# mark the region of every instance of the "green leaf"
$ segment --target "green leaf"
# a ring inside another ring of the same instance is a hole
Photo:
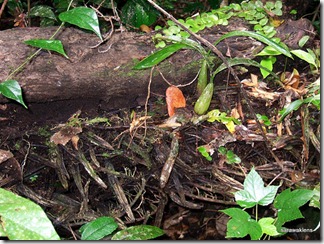
[[[278,51],[277,50],[270,46],[266,46],[263,50],[256,55],[257,56],[270,56],[279,55],[282,53]]]
[[[264,79],[271,73],[266,70],[268,70],[272,71],[273,69],[273,64],[276,60],[276,58],[274,57],[270,57],[268,58],[262,59],[260,63],[260,64],[262,67],[260,69],[262,75]],[[263,68],[265,67],[266,69]]]
[[[226,154],[227,159],[227,163],[231,164],[234,163],[241,163],[241,161],[240,157],[237,156],[232,150],[228,150]]]
[[[35,16],[36,17],[48,18],[56,21],[56,18],[54,12],[53,12],[51,7],[43,5],[38,5],[31,8],[30,11],[29,15],[33,17]]]
[[[317,69],[318,67],[313,56],[307,52],[306,52],[302,50],[292,50],[291,53],[292,53],[301,59],[305,61],[310,64],[314,65]]]
[[[113,218],[110,217],[102,216],[82,226],[79,230],[81,233],[81,240],[100,240],[104,237],[111,234],[114,231],[118,228],[118,225]]]
[[[238,208],[229,208],[224,210],[220,210],[220,212],[222,212],[228,215],[233,219],[228,220],[227,227],[226,238],[242,238],[249,234],[251,238],[251,240],[258,240],[261,238],[262,234],[262,230],[260,225],[253,219],[250,216],[247,212]]]
[[[20,87],[19,83],[15,80],[7,80],[1,83],[0,84],[0,94],[8,98],[16,101],[21,104],[26,108],[28,108],[27,107],[23,100],[21,87]]]
[[[155,23],[159,15],[159,12],[155,11],[157,10],[144,0],[128,0],[121,10],[121,18],[124,23],[135,27],[138,28],[143,24],[149,26]]]
[[[264,183],[262,179],[258,173],[256,172],[254,168],[251,169],[251,170],[244,181],[244,189],[234,193],[235,198],[237,203],[242,207],[244,207],[249,208],[255,206],[257,204],[264,206],[268,205],[273,202],[273,200],[276,194],[279,187],[280,186],[270,186],[264,187]]]
[[[68,58],[68,57],[65,52],[61,41],[59,40],[52,40],[36,39],[33,39],[25,41],[25,43],[31,46],[40,48],[57,52],[61,54],[65,57]]]
[[[275,225],[273,224],[275,219],[274,219],[270,217],[263,217],[265,218],[261,218],[258,222],[261,227],[262,231],[262,233],[266,234],[270,236],[276,236],[281,234],[279,233],[278,233]]]
[[[179,43],[175,43],[165,47],[162,49],[152,54],[141,61],[134,66],[133,68],[138,70],[140,69],[144,69],[152,67],[158,64],[162,61],[170,56],[177,51],[183,48],[188,48],[188,46],[184,44]]]
[[[290,113],[299,109],[300,107],[304,102],[303,100],[299,99],[291,103],[287,107],[282,109],[282,110],[279,111],[279,113],[281,116],[279,119],[279,121],[281,121]]]
[[[122,230],[116,233],[111,239],[112,240],[147,240],[156,238],[160,236],[164,235],[164,231],[161,229],[155,226],[147,225],[140,225],[136,226],[132,226]]]
[[[309,40],[310,36],[306,35],[302,37],[298,42],[299,47],[303,47],[307,42]]]
[[[212,161],[212,158],[207,151],[207,150],[204,146],[200,146],[199,148],[198,146],[198,150],[201,154],[203,156],[209,161]]]
[[[253,32],[249,31],[233,31],[221,36],[214,44],[215,45],[216,45],[223,40],[230,37],[237,36],[246,36],[251,37],[264,43],[272,47],[276,50],[280,52],[288,57],[293,58],[288,48],[280,45],[265,36],[258,33]]]
[[[0,210],[1,224],[3,227],[6,234],[10,240],[60,240],[60,238],[56,232],[51,222],[41,207],[30,200],[19,196],[7,190],[0,188]]]
[[[77,7],[73,9],[65,12],[64,12],[59,15],[59,19],[63,22],[66,22],[77,26],[84,29],[92,31],[102,40],[102,37],[100,31],[98,18],[95,11],[93,9],[85,7]]]
[[[319,183],[314,187],[313,192],[314,194],[310,201],[309,206],[312,206],[317,208],[320,209],[320,183]]]
[[[306,203],[313,197],[314,193],[312,190],[304,189],[297,189],[293,191],[289,188],[279,194],[274,201],[274,206],[278,211],[278,216],[275,225],[276,226],[278,231],[280,232],[282,227],[284,223],[300,218],[304,218],[302,214],[298,208],[302,206]]]
[[[238,65],[244,65],[251,66],[249,65],[256,67],[261,68],[268,71],[270,74],[278,80],[279,80],[279,78],[275,73],[270,70],[269,70],[265,67],[262,66],[257,62],[253,60],[245,58],[233,58],[231,59],[227,59],[228,64],[230,67]],[[214,77],[217,73],[218,73],[228,68],[227,67],[224,63],[217,68],[213,74]]]

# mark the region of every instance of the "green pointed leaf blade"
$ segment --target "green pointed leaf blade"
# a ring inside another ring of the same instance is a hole
[[[306,203],[313,197],[314,193],[312,190],[304,189],[297,189],[293,191],[289,188],[278,194],[274,201],[274,207],[279,210],[278,211],[278,216],[275,225],[276,226],[278,231],[281,231],[281,227],[282,227],[284,223],[297,219],[301,218],[305,218],[304,217],[299,209],[299,207],[303,206]]]
[[[122,230],[116,233],[111,239],[112,240],[148,240],[156,238],[160,236],[164,235],[164,231],[161,229],[155,226],[147,225],[140,225],[136,226],[132,226]]]
[[[221,36],[221,37],[213,44],[216,45],[223,40],[230,37],[239,36],[246,36],[251,37],[272,47],[276,50],[288,57],[293,59],[293,58],[288,48],[280,45],[275,42],[272,40],[258,33],[250,31],[233,31]]]
[[[262,233],[266,234],[270,236],[276,236],[281,234],[278,232],[277,232],[276,226],[273,224],[275,219],[274,219],[270,217],[263,217],[265,218],[261,218],[258,222],[261,227],[262,231]]]
[[[280,79],[275,73],[263,66],[262,66],[257,62],[253,60],[245,58],[233,58],[231,59],[227,59],[228,64],[230,67],[238,65],[244,65],[257,67],[261,69],[261,68],[265,70],[271,74],[274,77],[278,80],[280,80]],[[213,75],[215,76],[218,73],[228,68],[227,67],[223,62],[217,69],[216,69]]]
[[[270,186],[264,187],[264,183],[262,179],[258,173],[256,172],[254,168],[251,169],[251,170],[244,181],[244,189],[239,191],[235,193],[234,194],[236,201],[241,207],[248,207],[246,208],[252,207],[257,204],[264,206],[268,205],[273,202],[275,196],[279,187],[280,186]]]
[[[3,227],[6,234],[10,240],[60,240],[60,238],[56,232],[51,222],[41,207],[30,200],[19,196],[7,190],[0,188],[0,211],[1,223]]]
[[[260,63],[260,65],[267,68],[267,69],[272,71],[273,69],[273,63],[271,59],[272,58],[265,58],[267,59],[262,59]],[[270,74],[268,71],[262,68],[260,68],[261,73],[264,79]]]
[[[23,100],[21,87],[20,87],[19,83],[15,80],[7,80],[1,83],[0,84],[0,94],[8,98],[16,101],[22,105],[27,109],[27,107]]]
[[[63,22],[66,22],[77,26],[84,29],[92,31],[102,40],[101,32],[100,31],[98,18],[96,13],[93,9],[85,7],[77,7],[73,9],[65,12],[63,12],[59,15],[59,19]]]
[[[55,40],[37,39],[31,39],[26,41],[25,42],[25,43],[31,46],[44,49],[47,50],[54,51],[64,56],[64,57],[68,58],[64,50],[62,42],[59,40]]]
[[[296,100],[291,103],[285,108],[284,108],[278,112],[281,116],[280,115],[279,121],[281,121],[290,113],[299,109],[300,107],[304,102],[303,100],[299,99],[297,100]]]
[[[183,48],[188,48],[188,46],[184,44],[179,43],[175,43],[165,47],[162,49],[156,52],[145,58],[134,66],[133,69],[139,70],[142,69],[150,68],[158,64],[170,56],[177,51]]]
[[[232,218],[227,222],[227,227],[226,238],[242,238],[249,234],[252,240],[259,240],[262,235],[262,230],[260,225],[253,219],[251,219],[250,215],[246,212],[245,211],[238,208],[229,208],[224,210],[220,210],[220,212],[222,212],[230,216]]]
[[[82,226],[79,230],[81,233],[81,240],[100,240],[104,237],[109,235],[118,228],[118,225],[113,218],[104,216],[102,216]]]
[[[291,53],[293,53],[295,55],[299,58],[305,61],[310,64],[314,65],[317,69],[318,68],[315,60],[313,56],[309,53],[302,50],[292,50]]]

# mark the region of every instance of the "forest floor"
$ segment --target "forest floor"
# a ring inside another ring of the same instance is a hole
[[[186,96],[188,107],[176,111],[176,116],[185,114],[185,119],[178,125],[168,117],[166,104],[164,98],[151,96],[147,107],[127,108],[114,111],[103,111],[91,108],[79,108],[77,103],[70,106],[48,104],[36,110],[31,107],[31,111],[41,111],[42,115],[36,114],[30,115],[17,105],[10,105],[3,111],[2,130],[1,149],[12,152],[12,159],[0,163],[1,187],[11,188],[16,192],[35,201],[43,207],[62,238],[71,239],[79,235],[77,231],[81,225],[100,216],[113,216],[119,219],[124,225],[149,224],[161,227],[167,234],[161,239],[188,240],[225,239],[228,216],[218,211],[236,205],[232,192],[242,189],[245,176],[254,166],[266,184],[281,185],[280,189],[304,187],[313,188],[320,180],[320,153],[313,144],[315,139],[309,139],[306,144],[302,122],[309,121],[308,129],[319,138],[319,127],[320,113],[310,107],[305,115],[299,110],[291,114],[281,123],[276,123],[278,108],[281,99],[287,99],[289,89],[275,92],[268,88],[255,97],[250,93],[254,113],[265,115],[272,120],[271,125],[263,125],[266,137],[266,141],[239,94],[241,90],[229,81],[227,90],[216,93],[209,109],[222,109],[224,105],[221,100],[225,101],[229,104],[238,104],[242,112],[235,112],[245,116],[242,125],[236,125],[234,134],[230,132],[223,123],[205,121],[195,124],[192,119],[195,115],[192,108],[193,98]],[[235,153],[240,159],[241,163],[233,163],[216,150],[222,146]],[[319,233],[293,233],[283,238],[291,239],[319,239]],[[210,153],[211,159],[207,160],[197,149],[202,144],[216,151]],[[310,224],[303,220],[292,223],[297,226]],[[274,215],[271,209],[263,208],[264,214]],[[63,116],[70,114],[68,120],[63,121],[56,114]],[[169,171],[164,167],[169,163]],[[247,91],[252,87],[244,86]],[[273,154],[280,160],[274,159]]]
[[[146,106],[107,111],[90,102],[87,106],[80,107],[77,101],[65,101],[42,104],[29,104],[29,111],[16,104],[6,104],[0,106],[0,185],[32,200],[43,207],[61,238],[69,240],[80,239],[79,228],[84,224],[101,216],[111,216],[117,219],[121,227],[144,224],[154,225],[163,229],[165,233],[159,240],[226,240],[226,226],[230,217],[220,211],[237,205],[232,193],[242,189],[245,177],[254,166],[266,185],[280,185],[279,193],[288,188],[295,189],[302,188],[313,189],[320,181],[320,111],[306,104],[288,114],[282,121],[278,120],[280,110],[290,101],[299,99],[307,93],[309,85],[316,81],[320,75],[311,72],[309,65],[297,62],[285,71],[284,87],[280,87],[276,83],[254,82],[263,77],[257,68],[240,73],[242,88],[224,71],[226,79],[215,85],[214,95],[209,110],[217,109],[242,122],[234,126],[234,131],[230,131],[223,122],[200,120],[192,109],[197,97],[193,94],[184,94],[187,106],[177,110],[173,117],[169,118],[164,95],[150,94]],[[318,223],[320,210],[306,206],[300,210],[307,217],[290,222],[286,227],[314,229]],[[277,239],[292,240],[320,240],[320,234],[319,230],[311,233],[289,233]],[[276,213],[271,207],[260,207],[260,216],[274,217]],[[235,154],[234,161],[219,151],[220,147]],[[261,129],[252,114],[262,115]],[[247,93],[252,110],[242,95],[242,89]],[[197,149],[202,146],[208,151],[208,156]],[[298,75],[292,75],[293,68],[299,71]]]

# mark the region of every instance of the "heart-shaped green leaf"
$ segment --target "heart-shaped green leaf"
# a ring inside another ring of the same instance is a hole
[[[16,80],[7,80],[1,83],[0,84],[0,94],[8,98],[16,101],[21,104],[26,108],[28,108],[27,107],[23,100],[22,96],[22,92],[21,88],[19,84]]]
[[[78,7],[71,10],[64,12],[59,15],[59,19],[63,22],[65,22],[78,26],[78,27],[92,31],[102,40],[101,32],[100,31],[98,18],[96,12],[92,9],[85,7]]]
[[[25,43],[34,47],[36,47],[48,50],[57,52],[61,54],[65,57],[68,58],[68,57],[65,52],[62,44],[60,40],[54,40],[36,39],[33,39],[25,41]]]

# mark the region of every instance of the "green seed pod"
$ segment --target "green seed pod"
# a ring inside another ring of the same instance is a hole
[[[205,114],[207,111],[210,105],[211,99],[212,99],[214,86],[213,82],[210,82],[205,88],[200,96],[196,102],[194,107],[194,111],[199,115]]]
[[[200,96],[202,93],[207,84],[207,77],[208,79],[207,71],[208,73],[207,65],[207,61],[204,59],[202,64],[198,78],[197,87],[198,96]]]

